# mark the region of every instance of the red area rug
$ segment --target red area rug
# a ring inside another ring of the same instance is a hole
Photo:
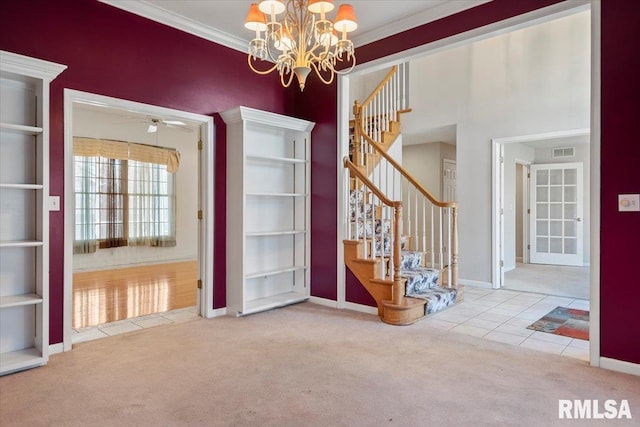
[[[532,330],[555,334],[583,340],[589,340],[589,311],[582,310],[563,307],[556,307],[556,308],[526,328]]]

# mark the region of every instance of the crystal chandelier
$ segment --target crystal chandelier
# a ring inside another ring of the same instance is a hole
[[[276,70],[280,74],[282,85],[287,88],[291,83],[295,74],[302,92],[308,75],[313,69],[323,83],[331,84],[335,75],[349,72],[355,65],[354,45],[347,37],[347,33],[355,30],[357,26],[353,6],[346,4],[340,5],[334,21],[329,20],[326,15],[334,9],[334,0],[286,0],[263,0],[258,3],[251,4],[245,23],[245,27],[255,32],[256,36],[249,44],[248,64],[254,72],[264,75]],[[259,62],[269,61],[275,64],[267,69],[257,69],[255,65]],[[344,63],[343,71],[339,71],[335,68],[338,63]],[[277,16],[284,12],[283,17],[278,21]]]

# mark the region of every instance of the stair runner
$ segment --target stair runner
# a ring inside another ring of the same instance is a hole
[[[415,251],[402,251],[402,259],[401,276],[407,279],[405,291],[405,296],[415,298],[426,300],[425,310],[425,314],[431,314],[442,310],[456,303],[457,289],[444,287],[438,285],[439,271],[435,269],[426,267],[422,267],[422,259],[423,253]]]
[[[455,304],[457,295],[457,289],[438,286],[439,270],[423,266],[423,252],[405,250],[405,236],[401,237],[401,277],[406,279],[405,296],[426,300],[425,309],[425,315],[435,313]],[[352,225],[352,239],[361,239],[365,234],[368,239],[374,239],[376,253],[383,252],[386,256],[390,256],[391,242],[389,231],[391,226],[390,221],[375,220],[375,231],[371,221],[362,221],[366,217],[371,217],[371,206],[363,204],[364,194],[363,190],[351,190],[350,199],[350,217]]]

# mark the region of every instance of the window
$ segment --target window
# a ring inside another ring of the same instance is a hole
[[[169,246],[175,246],[175,195],[173,174],[168,172],[164,165],[131,160],[128,164],[128,237],[132,245]]]
[[[131,156],[132,150],[127,146],[132,144],[117,142],[127,148],[126,152],[115,146],[119,151],[105,150],[104,146],[96,148],[96,140],[90,140],[88,145],[78,141],[87,139],[74,139],[75,185],[75,232],[74,253],[89,253],[101,248],[108,248],[126,246],[176,246],[175,219],[175,182],[174,175],[179,157],[176,152],[168,156],[172,161],[164,161],[160,155],[152,156],[137,155]],[[143,146],[144,151],[155,150],[157,155],[169,150],[162,148]],[[159,163],[140,160],[145,159],[163,162]],[[116,141],[107,141],[110,145]]]

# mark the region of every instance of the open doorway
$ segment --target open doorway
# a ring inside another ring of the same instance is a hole
[[[338,102],[339,158],[348,154],[349,94],[360,75],[398,63],[432,57],[431,66],[418,73],[411,71],[412,76],[419,76],[419,85],[435,84],[435,89],[427,96],[412,84],[410,106],[417,125],[428,128],[447,123],[457,123],[457,154],[460,245],[460,282],[467,286],[494,288],[502,271],[496,254],[499,250],[495,185],[496,155],[492,137],[510,135],[521,135],[554,129],[593,129],[590,144],[590,177],[593,183],[589,211],[592,218],[590,231],[594,233],[590,248],[593,255],[590,266],[593,271],[589,278],[590,301],[584,301],[583,307],[590,310],[589,360],[594,367],[599,365],[599,240],[597,232],[600,219],[599,202],[600,161],[599,114],[600,9],[598,2],[571,3],[562,2],[533,12],[411,49],[358,66],[352,73],[339,79]],[[549,23],[558,31],[551,35],[529,38],[548,46],[534,51],[522,48],[517,34],[504,46],[496,46],[487,53],[469,46],[477,41]],[[338,191],[338,233],[345,235],[347,174],[341,167]],[[350,304],[345,298],[345,269],[342,263],[344,252],[338,245],[338,308]],[[464,63],[456,64],[446,54],[465,46],[470,52]],[[497,118],[496,127],[489,133],[475,127],[481,118]],[[540,115],[554,123],[541,126],[531,126],[528,121]],[[471,70],[477,73],[471,78],[463,78],[459,84],[447,84],[449,78],[466,74]],[[571,40],[578,43],[563,54],[559,41]],[[520,102],[513,95],[524,89],[536,89]],[[530,81],[534,74],[545,69],[553,74]],[[450,120],[443,115],[447,112],[458,113],[463,120]],[[419,110],[416,105],[420,102],[432,105],[432,111]],[[567,99],[557,96],[571,87],[575,89]],[[563,26],[561,21],[565,18],[579,24]],[[435,95],[448,91],[450,96],[436,100]],[[483,96],[482,102],[473,102],[476,95]],[[492,106],[496,101],[502,109],[495,111]],[[547,54],[551,54],[553,59],[541,60]],[[530,52],[537,52],[538,57],[530,58]],[[522,72],[513,73],[523,64]],[[548,83],[556,86],[543,88]],[[494,61],[486,62],[492,56]],[[514,55],[515,62],[509,60]]]
[[[343,136],[339,152],[347,154],[348,116],[351,106],[348,101],[352,81],[356,83],[359,76],[395,64],[409,62],[411,67],[411,113],[403,116],[402,129],[403,135],[409,124],[414,124],[417,131],[456,123],[457,179],[457,197],[459,204],[459,238],[460,244],[459,281],[468,289],[491,293],[490,288],[499,289],[496,295],[520,294],[501,289],[504,269],[500,265],[502,249],[495,215],[499,215],[498,197],[495,193],[496,136],[523,135],[556,129],[594,129],[591,143],[590,174],[594,181],[599,179],[599,141],[597,132],[599,108],[592,98],[597,100],[598,64],[598,48],[599,11],[596,4],[593,16],[589,3],[575,4],[560,3],[492,26],[488,29],[461,34],[368,63],[356,68],[350,76],[341,77],[339,95],[339,134]],[[346,173],[342,170],[339,188],[339,232],[344,235]],[[593,307],[591,320],[599,318],[597,276],[589,275],[587,282]],[[598,363],[598,323],[593,320],[590,325],[593,340],[589,355],[591,363]],[[344,268],[338,267],[338,306],[345,305],[345,287]],[[591,230],[598,220],[598,200],[584,203],[594,219]],[[576,298],[549,297],[552,303],[569,304]],[[530,313],[535,319],[520,319],[528,324],[549,311],[545,308],[545,313]],[[571,308],[589,309],[589,301],[582,301]],[[416,71],[413,64],[419,62],[429,65]],[[591,267],[597,271],[598,259],[594,256]],[[532,294],[522,296],[523,299],[546,297]],[[339,247],[338,254],[339,266],[343,253]],[[552,34],[535,33],[549,29]],[[597,235],[593,247],[598,245]]]
[[[91,332],[89,339],[111,335],[105,330],[111,326],[113,334],[169,322],[196,316],[212,317],[212,255],[213,195],[211,190],[213,171],[213,122],[210,117],[70,90],[65,90],[65,238],[65,266],[64,349],[69,350],[72,344],[80,341],[76,332],[80,329]]]
[[[361,89],[367,75],[374,75],[394,64],[409,63],[410,113],[402,115],[401,129],[403,145],[422,138],[424,132],[454,129],[457,165],[457,198],[459,205],[460,282],[467,285],[500,288],[502,281],[496,278],[502,271],[493,264],[503,259],[495,255],[497,242],[493,228],[496,197],[492,189],[492,139],[497,135],[525,135],[540,129],[588,128],[590,121],[590,71],[591,47],[589,41],[591,14],[588,3],[572,7],[564,3],[520,18],[520,23],[505,23],[499,31],[460,35],[448,40],[359,66],[349,75],[340,78],[339,112],[342,156],[348,153],[348,121],[354,92],[367,93]],[[346,175],[341,169],[338,221],[341,236],[345,235],[346,226],[344,222]],[[344,269],[338,269],[338,305],[344,298]],[[338,259],[342,261],[342,251],[338,247]],[[439,170],[441,165],[429,171]]]
[[[498,272],[495,287],[500,288],[589,300],[590,222],[589,201],[590,195],[590,168],[589,129],[579,129],[543,134],[494,139],[494,179],[495,185],[494,228],[497,232],[497,250],[494,265]]]

